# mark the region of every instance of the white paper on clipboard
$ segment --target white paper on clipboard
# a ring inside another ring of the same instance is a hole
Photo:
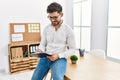
[[[25,25],[14,25],[14,32],[25,32]]]
[[[12,34],[12,39],[13,43],[15,41],[23,41],[23,34]]]

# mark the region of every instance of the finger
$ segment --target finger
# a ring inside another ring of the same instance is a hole
[[[52,61],[54,61],[54,58],[48,56],[46,57]]]

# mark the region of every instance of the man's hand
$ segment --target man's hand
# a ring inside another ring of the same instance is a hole
[[[47,58],[48,58],[52,61],[54,61],[58,59],[59,58],[58,54],[52,54],[51,56],[47,56]]]
[[[42,51],[43,50],[39,49],[34,52],[36,53],[41,53]]]

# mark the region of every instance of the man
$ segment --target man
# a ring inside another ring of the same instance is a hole
[[[62,6],[59,4],[55,2],[51,3],[47,8],[48,18],[50,19],[51,23],[52,24],[48,24],[45,29],[44,29],[42,38],[39,49],[36,51],[42,53],[42,52],[46,52],[47,53],[52,55],[50,56],[48,56],[40,59],[40,61],[39,61],[37,66],[33,74],[32,79],[33,80],[43,80],[44,77],[48,72],[50,68],[52,72],[52,76],[53,80],[64,80],[64,76],[66,69],[66,64],[67,60],[66,60],[71,53],[74,53],[75,45],[74,32],[73,34],[72,28],[65,24],[64,24],[62,19],[63,15],[62,10]]]

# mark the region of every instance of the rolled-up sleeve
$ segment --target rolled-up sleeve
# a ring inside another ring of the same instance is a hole
[[[47,44],[46,34],[46,30],[44,28],[43,32],[43,36],[42,34],[40,45],[39,44],[39,49],[41,49],[43,53],[44,51],[45,53],[45,48]]]

